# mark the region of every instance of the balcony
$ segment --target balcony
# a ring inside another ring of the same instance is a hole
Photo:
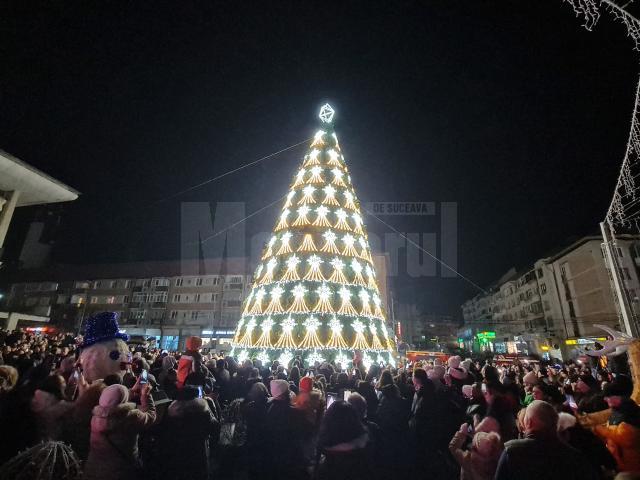
[[[153,302],[151,306],[153,307],[151,308],[165,308],[167,303],[166,299],[165,301],[163,301]]]
[[[154,289],[156,291],[168,291],[169,287],[167,286],[155,286]]]

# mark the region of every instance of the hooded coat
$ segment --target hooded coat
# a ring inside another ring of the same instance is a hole
[[[593,432],[606,442],[607,447],[616,460],[620,472],[640,472],[640,407],[630,399],[625,399],[620,408],[612,409],[612,413],[607,424],[595,427]]]
[[[102,392],[99,405],[94,408],[91,423],[90,450],[84,470],[84,480],[139,480],[138,467],[138,434],[152,426],[156,419],[155,407],[151,397],[142,396],[140,409],[133,403],[128,403],[128,391],[121,385],[112,385]],[[123,392],[117,400],[107,403],[105,397],[116,390]]]

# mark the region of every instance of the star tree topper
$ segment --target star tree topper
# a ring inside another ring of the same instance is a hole
[[[320,120],[324,123],[331,123],[335,112],[333,108],[327,103],[321,107],[321,109],[319,115]]]

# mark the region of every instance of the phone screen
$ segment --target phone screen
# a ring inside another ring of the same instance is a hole
[[[203,388],[202,386],[198,386],[198,396],[199,398],[203,398]]]
[[[336,395],[332,394],[328,394],[327,397],[327,410],[336,399]]]
[[[348,397],[352,394],[352,390],[344,390],[343,395],[343,399],[344,401],[348,401]]]
[[[148,371],[145,369],[143,369],[140,375],[140,379],[139,383],[141,384],[145,384],[148,383]]]

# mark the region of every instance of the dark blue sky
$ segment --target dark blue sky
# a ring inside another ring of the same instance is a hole
[[[510,267],[524,265],[573,236],[594,232],[606,211],[624,152],[638,72],[636,55],[622,25],[604,17],[592,33],[584,30],[568,4],[559,0],[342,2],[281,0],[276,2],[50,2],[31,8],[23,2],[8,2],[0,15],[3,67],[0,71],[0,147],[82,191],[80,200],[64,207],[64,224],[54,251],[57,261],[82,262],[177,258],[179,251],[180,201],[245,201],[249,213],[283,195],[304,150],[294,150],[176,199],[147,208],[153,201],[309,137],[314,132],[317,106],[328,98],[339,112],[338,134],[362,201],[429,201],[458,203],[458,268],[482,286],[495,280]],[[475,290],[458,279],[400,277],[393,284],[402,301],[416,301],[428,311],[451,313]],[[437,232],[437,217],[384,217],[402,232]],[[269,230],[278,211],[275,207],[247,223],[249,232]],[[366,219],[371,232],[386,232],[373,219]],[[17,222],[31,215],[23,210]]]

